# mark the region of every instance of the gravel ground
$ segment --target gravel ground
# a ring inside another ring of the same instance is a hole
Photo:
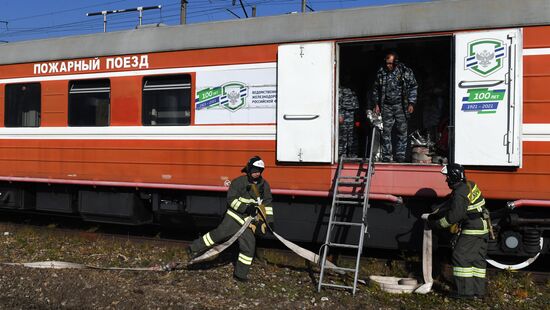
[[[311,308],[356,309],[430,309],[445,308],[468,309],[487,309],[491,308],[508,309],[550,309],[550,283],[536,286],[529,276],[504,272],[489,280],[489,294],[484,300],[456,301],[446,297],[448,288],[445,282],[436,284],[436,293],[425,295],[395,295],[384,293],[377,288],[360,285],[356,297],[343,290],[324,290],[318,294],[316,290],[316,281],[319,271],[304,264],[292,265],[268,257],[256,259],[253,264],[249,283],[237,283],[232,279],[233,263],[236,252],[229,251],[213,261],[188,268],[169,272],[155,271],[121,271],[86,269],[35,269],[18,266],[0,265],[0,309],[48,309],[52,308],[83,309],[222,309],[258,308],[273,309],[307,309]],[[54,260],[80,263],[97,266],[140,267],[156,266],[173,261],[186,261],[186,256],[181,246],[147,242],[134,242],[100,237],[93,233],[61,234],[54,229],[42,230],[15,227],[8,224],[0,224],[0,262],[24,262]],[[400,274],[408,272],[390,264],[379,266],[372,264],[364,270],[363,277],[373,272],[381,274]]]

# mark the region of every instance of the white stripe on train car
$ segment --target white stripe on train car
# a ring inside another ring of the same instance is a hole
[[[127,71],[111,72],[103,72],[84,74],[58,75],[46,76],[39,76],[19,78],[14,78],[0,79],[0,84],[36,82],[47,81],[70,80],[104,78],[117,77],[136,76],[170,74],[216,71],[231,70],[257,69],[270,68],[276,68],[276,62],[268,62],[266,63],[246,64],[214,66],[190,67],[175,68]]]
[[[546,55],[550,55],[550,48],[526,48],[528,49],[523,49],[523,56],[527,56]]]
[[[276,62],[267,62],[269,63],[245,64],[233,65],[211,66],[195,67],[175,68],[161,69],[139,70],[112,72],[102,72],[86,74],[57,75],[47,76],[38,76],[19,78],[14,78],[0,79],[0,84],[34,82],[47,81],[68,80],[89,79],[111,77],[120,77],[142,75],[150,75],[171,74],[225,70],[253,69],[266,68],[272,68],[276,66]],[[523,49],[523,56],[546,55],[550,55],[550,48],[530,48],[526,49]]]
[[[550,124],[523,124],[522,129],[522,141],[531,141],[546,142],[550,141]]]
[[[276,125],[234,125],[232,126],[122,126],[99,127],[36,127],[0,128],[0,139],[62,139],[85,140],[275,140],[276,134]]]
[[[114,140],[275,140],[276,134],[276,125],[234,125],[232,126],[122,126],[98,127],[36,127],[0,128],[0,139],[68,139],[99,140],[113,139]],[[550,141],[550,124],[523,124],[522,131],[522,141],[536,141],[545,142]]]

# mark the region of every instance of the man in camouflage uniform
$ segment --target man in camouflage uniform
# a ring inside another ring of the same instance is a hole
[[[344,86],[339,87],[339,140],[338,142],[339,154],[353,157],[357,156],[358,143],[354,128],[355,120],[355,114],[359,106],[358,99],[355,93],[351,89]]]
[[[407,124],[410,113],[413,113],[417,98],[417,83],[411,69],[398,62],[398,57],[396,53],[390,51],[385,58],[385,67],[382,67],[378,70],[373,89],[373,97],[375,101],[375,113],[382,113],[383,126],[382,137],[382,161],[387,162],[392,161],[392,143],[391,138],[394,125],[396,125],[397,135],[395,158],[396,162],[404,162],[407,144]]]

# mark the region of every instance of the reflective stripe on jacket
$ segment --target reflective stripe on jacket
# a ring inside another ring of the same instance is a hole
[[[227,214],[233,218],[242,225],[247,217],[246,210],[248,204],[258,204],[257,195],[253,189],[246,175],[243,175],[236,178],[232,181],[227,194],[227,202],[228,206],[227,210]],[[272,196],[269,184],[263,177],[255,186],[262,202],[264,215],[266,216],[268,223],[273,222],[273,217]]]
[[[475,183],[470,181],[457,184],[453,191],[449,200],[447,208],[442,208],[447,211],[443,213],[443,217],[437,222],[440,227],[445,228],[457,223],[461,225],[461,233],[465,235],[484,235],[489,233],[487,220],[483,219],[483,213],[487,212],[485,208],[485,201],[481,191]]]

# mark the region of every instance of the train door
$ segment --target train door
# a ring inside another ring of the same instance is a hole
[[[339,118],[354,120],[353,128],[340,124],[342,130],[339,130],[339,153],[355,157],[363,157],[370,149],[372,124],[376,124],[383,116],[374,112],[377,104],[381,106],[374,94],[376,78],[380,70],[385,70],[385,56],[390,52],[398,56],[399,67],[411,69],[417,85],[417,96],[413,113],[407,116],[407,148],[404,163],[392,161],[388,163],[394,167],[411,163],[428,165],[446,163],[451,152],[448,131],[452,104],[453,48],[453,36],[448,34],[437,35],[353,41],[346,40],[338,43],[338,87],[341,94],[348,94],[339,99]],[[397,126],[393,126],[390,136],[393,150],[396,151],[397,133]],[[373,160],[381,161],[381,148],[374,148]],[[355,101],[359,102],[354,116],[349,113],[350,107],[356,106]],[[348,114],[342,113],[347,108]]]
[[[301,162],[334,163],[334,58],[334,42],[322,42],[320,43],[294,44],[286,44],[278,47],[277,80],[277,160],[285,162]]]
[[[455,34],[455,45],[454,126],[454,161],[464,165],[489,166],[508,166],[517,167],[521,166],[522,149],[521,142],[522,102],[522,34],[520,29],[509,29],[494,31],[479,31]]]

